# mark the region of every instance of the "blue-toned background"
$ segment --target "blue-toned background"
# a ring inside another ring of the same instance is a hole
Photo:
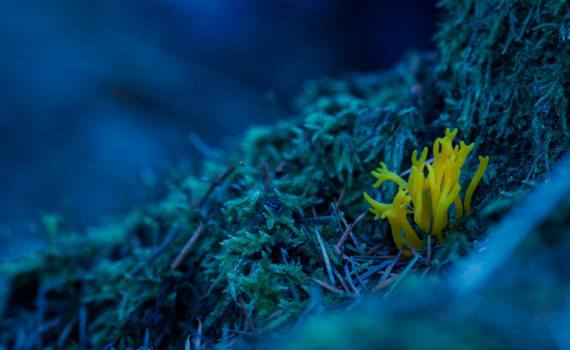
[[[103,215],[119,212],[159,192],[150,193],[141,180],[153,173],[158,176],[171,165],[193,165],[199,155],[186,136],[190,133],[197,134],[210,145],[218,145],[223,138],[241,133],[251,123],[269,123],[292,114],[290,102],[304,80],[326,75],[339,76],[348,71],[371,71],[389,68],[409,50],[433,48],[430,38],[434,32],[437,12],[432,1],[418,0],[397,1],[283,0],[274,1],[192,0],[83,0],[31,0],[0,3],[0,216],[2,237],[12,231],[12,239],[2,241],[11,253],[16,251],[21,242],[41,242],[44,232],[29,233],[30,221],[43,213],[60,212],[69,218],[68,225],[78,229],[98,222]],[[265,95],[269,90],[277,95],[277,109]]]

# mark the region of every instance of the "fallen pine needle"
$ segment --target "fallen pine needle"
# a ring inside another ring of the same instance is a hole
[[[383,298],[388,298],[403,279],[409,272],[421,256],[420,255],[416,255],[410,262],[403,271],[394,282],[391,286],[389,290],[384,294]]]
[[[341,290],[326,283],[315,278],[311,278],[311,279],[322,287],[330,291],[339,294],[343,292]]]
[[[204,222],[200,221],[200,224],[192,236],[178,255],[174,261],[171,266],[171,270],[176,270],[182,262],[185,257],[188,253],[191,248],[200,235],[201,232],[203,228],[203,223]]]

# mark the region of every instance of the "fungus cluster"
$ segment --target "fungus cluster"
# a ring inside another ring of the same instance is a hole
[[[425,233],[430,233],[435,236],[441,245],[444,241],[442,231],[447,225],[449,218],[449,210],[452,204],[455,206],[455,217],[458,218],[471,213],[470,203],[473,193],[487,168],[489,157],[479,157],[479,166],[469,185],[462,201],[460,195],[461,187],[459,183],[461,168],[464,164],[470,151],[474,148],[474,143],[467,145],[462,141],[457,145],[453,146],[453,139],[457,135],[458,129],[451,131],[447,128],[445,137],[436,139],[433,146],[433,165],[426,162],[428,151],[427,146],[423,149],[420,159],[417,159],[417,150],[413,153],[411,170],[407,182],[398,175],[388,170],[384,163],[380,163],[381,167],[371,173],[378,181],[372,186],[377,189],[384,182],[388,180],[398,184],[399,189],[391,204],[381,203],[373,199],[365,192],[364,197],[371,206],[370,211],[375,214],[375,218],[388,219],[396,246],[400,249],[404,243],[416,249],[423,249],[423,243],[408,220],[407,215],[412,213],[415,224]]]

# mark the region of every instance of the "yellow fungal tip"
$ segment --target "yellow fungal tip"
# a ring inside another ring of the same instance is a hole
[[[399,184],[399,192],[394,196],[392,204],[378,202],[371,198],[367,193],[363,193],[365,200],[373,207],[369,210],[375,214],[375,219],[388,219],[396,246],[400,249],[406,244],[415,249],[423,249],[423,244],[407,218],[407,214],[413,214],[415,224],[423,231],[434,235],[440,244],[444,242],[442,231],[446,226],[449,219],[449,209],[453,203],[455,207],[455,217],[460,218],[465,212],[468,216],[471,212],[470,204],[472,196],[488,165],[489,157],[478,157],[480,164],[469,185],[462,202],[460,195],[461,188],[459,184],[460,170],[475,144],[466,145],[462,140],[458,145],[453,146],[453,140],[459,131],[456,127],[452,132],[448,127],[444,138],[437,138],[434,142],[433,147],[434,159],[433,164],[426,164],[428,148],[424,148],[419,160],[418,152],[414,151],[411,158],[412,165],[407,182],[394,172],[389,171],[384,163],[380,163],[381,167],[371,173],[377,180],[373,187],[378,187],[388,180]],[[427,176],[423,171],[427,167]],[[406,250],[403,254],[410,255]]]

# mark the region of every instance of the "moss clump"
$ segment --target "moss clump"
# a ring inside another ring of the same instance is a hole
[[[0,333],[0,344],[10,348],[130,348],[153,345],[160,348],[182,348],[188,338],[207,346],[265,340],[271,330],[291,320],[301,320],[312,311],[333,305],[339,308],[352,303],[362,294],[400,284],[401,277],[420,269],[434,272],[465,255],[486,230],[486,220],[467,218],[449,220],[461,239],[450,238],[446,246],[436,246],[415,253],[411,262],[401,257],[389,236],[386,223],[378,224],[360,214],[367,210],[360,193],[369,190],[369,170],[382,160],[395,173],[403,172],[402,163],[420,145],[427,144],[449,127],[460,127],[467,141],[479,144],[478,154],[498,154],[486,172],[494,181],[482,180],[477,193],[488,193],[485,199],[476,194],[472,201],[474,214],[498,199],[503,201],[516,191],[523,191],[545,175],[567,145],[567,129],[568,37],[566,2],[490,1],[486,2],[466,1],[441,1],[445,13],[437,37],[440,55],[437,61],[432,53],[411,55],[389,72],[374,74],[355,74],[336,80],[328,78],[307,83],[296,103],[299,117],[270,126],[252,128],[232,151],[204,161],[199,170],[174,172],[168,180],[168,193],[163,199],[149,203],[86,233],[68,232],[45,219],[47,232],[57,232],[48,248],[0,267],[8,283],[8,292],[0,292],[0,310],[4,310]],[[387,186],[375,194],[378,200],[392,197],[396,188]],[[467,161],[461,171],[470,179],[478,165]]]
[[[183,173],[177,171],[168,180],[168,193],[162,200],[148,204],[87,233],[60,232],[49,249],[1,266],[10,283],[4,317],[15,321],[3,330],[0,342],[9,346],[48,346],[64,348],[117,346],[123,348],[140,346],[149,338],[155,346],[180,348],[189,335],[210,345],[237,337],[256,338],[311,309],[316,282],[326,290],[320,299],[324,306],[355,298],[354,289],[366,288],[359,279],[372,266],[385,262],[386,258],[369,256],[366,250],[378,241],[387,252],[395,250],[382,231],[370,222],[361,221],[359,233],[339,246],[339,241],[346,229],[366,208],[359,195],[368,185],[367,169],[382,158],[398,170],[404,155],[417,145],[417,135],[422,135],[423,117],[418,100],[408,94],[409,85],[419,81],[420,73],[434,65],[415,55],[419,69],[409,71],[407,64],[389,73],[350,76],[342,80],[325,80],[309,83],[298,101],[299,117],[270,126],[250,128],[236,151],[214,159],[205,159],[199,171]],[[20,315],[33,316],[32,327],[51,321],[54,326],[28,339],[19,339],[17,334],[30,325]],[[39,298],[46,307],[35,307]],[[370,272],[364,278],[379,278]],[[348,285],[347,276],[355,286]]]
[[[459,128],[483,145],[482,154],[509,154],[496,162],[495,166],[506,169],[499,175],[505,189],[516,190],[519,179],[535,180],[537,175],[549,172],[553,163],[568,146],[569,135],[568,124],[569,112],[568,108],[570,79],[570,33],[568,5],[566,1],[517,1],[511,0],[469,1],[443,0],[438,3],[443,10],[443,18],[435,37],[440,55],[437,71],[438,77],[436,87],[444,102],[442,112],[451,116],[444,124]]]

